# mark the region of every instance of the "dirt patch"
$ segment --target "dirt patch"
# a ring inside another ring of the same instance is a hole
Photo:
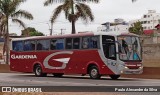
[[[122,75],[122,77],[136,78],[140,78],[153,79],[160,79],[160,67],[144,67],[143,73],[138,75]]]
[[[153,79],[160,79],[160,67],[144,67],[144,70],[142,74],[136,75],[122,75],[122,77],[135,78],[140,78]],[[9,65],[5,64],[0,64],[0,73],[10,73],[13,71],[10,71]]]
[[[0,64],[0,73],[9,73],[10,72],[10,68],[8,64]]]
[[[160,59],[155,59],[151,58],[153,59],[149,58],[151,59],[144,59],[143,62],[144,67],[160,67]]]

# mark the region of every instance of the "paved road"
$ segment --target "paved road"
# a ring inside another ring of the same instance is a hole
[[[160,86],[160,80],[154,79],[146,79],[128,78],[122,78],[122,77],[117,80],[112,80],[108,77],[102,77],[101,79],[97,80],[90,79],[89,76],[70,75],[66,75],[60,78],[56,78],[51,75],[49,75],[46,77],[35,77],[34,74],[18,73],[0,73],[0,86]]]
[[[112,80],[108,77],[102,77],[101,79],[97,80],[90,79],[89,76],[68,75],[66,75],[60,78],[56,78],[51,75],[49,75],[46,77],[35,77],[34,74],[18,73],[0,73],[0,86],[32,86],[42,86],[43,92],[45,91],[44,88],[46,86],[52,86],[50,87],[57,86],[61,88],[51,88],[50,88],[49,92],[52,92],[53,89],[55,90],[53,92],[64,92],[62,91],[68,92],[73,91],[74,92],[72,93],[67,94],[65,92],[64,95],[75,95],[75,93],[77,94],[77,95],[118,95],[116,94],[121,95],[159,95],[159,92],[121,92],[114,92],[112,93],[107,91],[106,93],[102,93],[107,88],[103,88],[105,86],[109,87],[116,86],[120,86],[120,89],[122,85],[122,87],[129,86],[129,87],[138,86],[137,88],[139,88],[139,86],[160,86],[160,80],[152,79],[146,79],[128,78],[121,78],[117,80]],[[78,89],[78,91],[79,92],[90,92],[88,93],[82,93],[78,94],[75,92],[77,89],[73,87],[77,87],[77,86],[82,88],[80,88],[81,90]],[[72,87],[71,89],[69,88],[68,90],[67,86],[71,86]],[[89,93],[91,92],[100,92],[100,93]],[[101,93],[101,88],[104,90]],[[91,90],[86,90],[86,89],[90,89]],[[91,88],[87,88],[87,86],[89,87]],[[80,86],[85,86],[83,87]],[[158,88],[159,89],[160,91],[160,88]],[[100,90],[95,90],[98,89]],[[100,86],[98,87],[96,86]],[[58,93],[57,95],[59,95]],[[95,88],[92,88],[93,87]]]

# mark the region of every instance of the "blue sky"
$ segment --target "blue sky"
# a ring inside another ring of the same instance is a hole
[[[147,13],[149,9],[150,10],[156,10],[159,14],[160,12],[160,0],[138,0],[137,2],[133,3],[132,4],[131,0],[100,0],[100,3],[98,4],[89,3],[95,18],[94,22],[92,22],[86,25],[81,21],[79,20],[76,24],[76,30],[77,32],[88,31],[96,31],[98,26],[103,23],[106,22],[111,21],[111,22],[116,18],[121,18],[127,21],[141,18],[143,14]],[[33,14],[34,18],[34,20],[30,21],[22,19],[26,24],[29,27],[35,27],[38,31],[42,32],[47,35],[49,34],[49,29],[50,25],[49,20],[53,11],[59,4],[53,4],[47,7],[44,7],[43,4],[45,0],[27,0],[27,2],[23,3],[20,7],[20,9],[23,9],[28,11]],[[56,21],[53,26],[54,27],[53,32],[56,33],[60,33],[60,29],[65,29],[64,32],[67,33],[71,33],[71,25],[66,19],[65,21],[64,15],[62,12],[61,14]],[[19,35],[21,34],[21,30],[23,29],[16,24],[10,23],[10,33],[16,33]]]

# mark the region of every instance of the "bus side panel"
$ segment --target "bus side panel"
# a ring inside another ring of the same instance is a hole
[[[99,69],[100,74],[113,74],[113,73],[105,64],[100,57],[99,52],[98,54],[98,50],[76,50],[78,51],[74,51],[73,57],[70,62],[69,64],[75,65],[75,73],[84,74],[88,73],[87,72],[87,69],[90,64],[92,64],[96,65]]]
[[[44,73],[57,73],[74,74],[86,74],[87,72],[88,65],[93,64],[97,65],[97,66],[99,69],[100,74],[114,74],[105,64],[101,59],[99,54],[98,51],[99,50],[76,50],[72,51],[52,51],[30,52],[17,52],[11,51],[10,63],[11,61],[10,67],[12,71],[27,72],[32,72],[34,64],[38,63],[41,64]]]
[[[45,68],[44,71],[48,73],[57,73],[74,74],[87,74],[87,69],[90,64],[96,64],[99,69],[100,74],[114,74],[105,64],[101,59],[99,54],[98,51],[99,50],[73,50],[75,51],[70,51],[74,53],[66,55],[64,54],[60,54],[53,57],[49,61],[50,66],[57,67],[61,66],[62,64],[60,65],[61,62],[58,62],[54,60],[57,59],[55,60],[59,59],[68,58],[70,59],[67,64],[65,69],[55,69],[57,68],[51,69]],[[58,52],[62,52],[64,51],[60,51]],[[57,52],[52,52],[55,53]]]
[[[18,52],[10,51],[10,69],[11,71],[26,72],[32,72],[33,68],[32,70],[32,64],[33,64],[35,60],[33,59],[25,59],[21,57],[23,56],[16,56],[19,55],[30,55],[32,54],[28,52],[27,54],[27,52],[23,53],[25,52],[21,53],[23,52]]]

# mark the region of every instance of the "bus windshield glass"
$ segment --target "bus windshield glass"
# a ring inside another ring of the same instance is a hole
[[[118,44],[119,56],[120,60],[127,61],[131,61],[132,60],[137,61],[141,60],[141,49],[139,41],[139,38],[134,36],[119,36],[118,39]]]

